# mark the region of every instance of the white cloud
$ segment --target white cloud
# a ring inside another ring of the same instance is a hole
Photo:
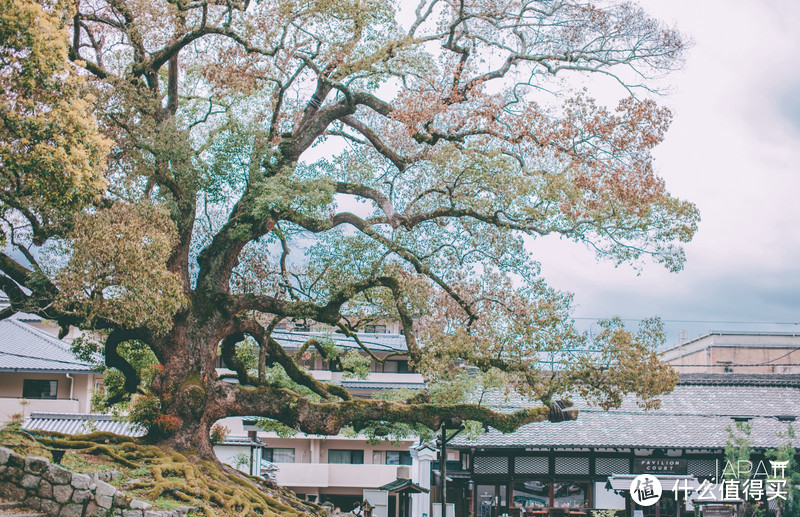
[[[538,241],[531,249],[543,262],[543,273],[554,287],[574,292],[579,316],[600,317],[615,314],[632,319],[658,314],[667,320],[701,320],[705,323],[677,322],[668,324],[670,342],[677,340],[677,328],[688,328],[692,336],[712,329],[799,330],[797,325],[756,326],[755,321],[782,322],[800,321],[800,235],[799,168],[800,160],[800,71],[796,54],[800,44],[800,2],[760,2],[720,0],[651,0],[642,3],[647,11],[671,25],[675,25],[694,41],[684,69],[671,76],[673,94],[659,100],[671,108],[675,119],[664,143],[655,151],[656,165],[672,193],[697,204],[703,217],[695,240],[686,246],[687,262],[684,272],[672,276],[655,265],[648,265],[640,275],[626,266],[615,270],[610,264],[596,264],[591,252],[563,242]],[[713,322],[749,322],[740,325]]]

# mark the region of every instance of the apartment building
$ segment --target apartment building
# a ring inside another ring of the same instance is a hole
[[[664,351],[661,356],[664,361],[671,364],[679,373],[739,373],[762,374],[800,374],[800,334],[781,332],[770,332],[714,331],[700,337],[685,341]]]

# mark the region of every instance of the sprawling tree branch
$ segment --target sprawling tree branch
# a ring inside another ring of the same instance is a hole
[[[314,403],[287,390],[267,388],[256,388],[229,392],[228,386],[219,386],[220,391],[226,391],[229,400],[236,400],[231,404],[229,416],[258,414],[281,422],[288,426],[309,434],[336,435],[345,425],[360,430],[374,422],[421,424],[433,430],[440,428],[442,422],[454,417],[478,421],[503,432],[510,432],[527,423],[545,421],[552,417],[554,421],[573,420],[577,419],[577,411],[560,407],[558,412],[547,407],[538,407],[510,413],[500,413],[472,404],[445,405],[364,400],[352,400],[335,403]]]
[[[119,345],[127,341],[143,339],[141,333],[135,330],[114,329],[109,334],[105,341],[104,353],[106,366],[117,369],[123,374],[125,379],[123,388],[126,392],[131,394],[138,392],[141,381],[139,374],[127,360],[119,354],[118,349]],[[116,398],[109,398],[108,405],[119,403],[122,399],[124,393],[119,393]]]

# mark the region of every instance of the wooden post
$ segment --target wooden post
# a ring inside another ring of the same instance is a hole
[[[446,506],[447,508],[446,485],[446,467],[447,457],[446,446],[447,442],[446,431],[447,427],[445,422],[442,425],[442,433],[441,440],[442,444],[441,448],[440,461],[441,489],[442,514],[441,517],[447,517]]]

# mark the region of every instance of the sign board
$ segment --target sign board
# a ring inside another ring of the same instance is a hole
[[[702,510],[702,517],[734,517],[735,513],[735,509],[731,507],[725,506],[705,506]]]
[[[687,474],[687,463],[685,459],[673,458],[638,458],[634,460],[633,469],[633,474]]]

